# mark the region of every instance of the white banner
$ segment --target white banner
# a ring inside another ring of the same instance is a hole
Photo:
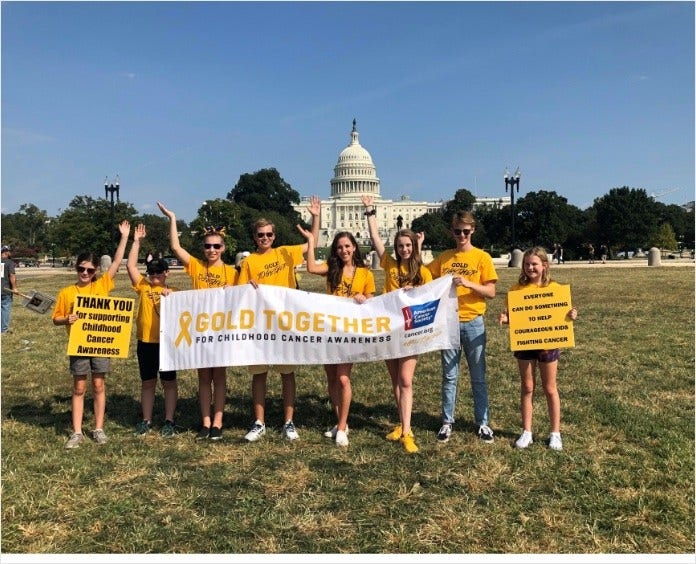
[[[249,284],[233,287],[175,292],[161,299],[160,370],[175,370],[222,366],[242,366],[260,364],[329,364],[341,362],[362,362],[401,357],[436,350],[459,347],[459,327],[456,292],[449,275],[420,287],[390,292],[357,304],[352,299],[261,284],[256,290]]]

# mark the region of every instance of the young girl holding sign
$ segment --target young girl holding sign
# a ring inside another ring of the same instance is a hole
[[[385,272],[385,283],[384,292],[402,289],[406,290],[432,281],[432,275],[422,262],[420,252],[422,241],[422,234],[417,234],[409,229],[398,230],[394,239],[395,259],[387,252],[379,235],[373,196],[363,195],[362,201],[367,219],[370,236],[381,265]],[[417,355],[410,355],[405,357],[385,360],[391,378],[393,395],[399,413],[400,423],[385,437],[391,441],[400,441],[405,451],[410,454],[418,452],[411,426],[413,391],[412,386],[417,360]]]
[[[222,259],[225,248],[225,227],[206,227],[203,236],[203,253],[205,260],[195,258],[180,245],[175,213],[166,208],[163,203],[157,202],[159,209],[170,220],[170,247],[191,278],[194,289],[222,288],[236,285],[238,273],[234,266],[225,264]],[[198,377],[199,403],[202,424],[195,440],[221,440],[224,408],[226,396],[226,367],[207,367],[197,369]],[[213,405],[213,412],[211,417],[211,400]]]
[[[130,230],[130,223],[124,220],[119,226],[121,238],[110,267],[104,275],[96,279],[98,259],[91,253],[85,252],[78,255],[76,261],[77,282],[60,290],[52,316],[53,325],[65,325],[69,336],[72,325],[79,319],[73,311],[77,295],[94,296],[107,296],[114,287],[113,279],[123,259]],[[93,394],[93,406],[95,421],[95,428],[92,432],[92,438],[98,444],[107,443],[107,437],[103,430],[105,415],[105,374],[110,371],[110,358],[103,357],[69,356],[70,371],[73,376],[73,389],[71,402],[73,431],[65,446],[69,449],[77,448],[83,440],[82,425],[87,376],[91,371]]]
[[[560,432],[560,401],[556,381],[560,349],[532,350],[515,351],[514,355],[517,359],[521,382],[520,403],[523,431],[515,443],[515,448],[526,448],[533,442],[532,425],[533,401],[536,367],[538,363],[549,416],[551,431],[548,444],[551,449],[562,450],[562,442]],[[511,287],[510,291],[519,290],[528,286],[547,287],[559,286],[550,278],[550,264],[546,250],[541,247],[534,247],[524,252],[522,270],[517,283]],[[506,297],[506,310],[499,315],[500,325],[509,323],[508,304]],[[568,313],[570,320],[577,320],[577,310],[574,306]]]
[[[308,241],[307,262],[307,272],[326,277],[327,293],[344,298],[352,298],[357,303],[361,304],[375,295],[375,283],[373,274],[365,265],[360,249],[353,235],[344,231],[336,234],[331,245],[328,260],[322,264],[317,264],[314,255],[314,238],[312,233],[298,225],[298,229]],[[329,395],[338,423],[330,430],[325,432],[326,438],[333,438],[338,446],[347,446],[349,443],[347,435],[348,429],[347,420],[352,396],[351,379],[352,363],[343,363],[339,364],[326,364],[324,367],[327,377]]]

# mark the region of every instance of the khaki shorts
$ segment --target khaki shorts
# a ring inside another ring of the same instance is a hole
[[[295,372],[295,365],[253,365],[248,367],[248,372],[252,375],[262,374],[270,371],[272,368],[276,370],[281,374],[287,374]]]
[[[73,376],[85,376],[91,374],[107,374],[110,370],[110,358],[106,357],[95,357],[73,356],[69,356],[70,371]]]

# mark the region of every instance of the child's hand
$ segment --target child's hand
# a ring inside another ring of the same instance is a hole
[[[574,307],[569,311],[568,316],[571,320],[575,321],[577,319],[578,313],[577,309],[578,308]]]
[[[365,207],[371,206],[375,205],[373,203],[373,197],[369,195],[363,195],[361,199],[362,202]]]
[[[161,202],[157,202],[157,205],[163,214],[171,220],[175,219],[175,213],[171,211],[166,208]]]
[[[309,241],[313,241],[313,236],[311,232],[303,228],[301,225],[297,224],[296,227],[301,234]]]
[[[320,200],[318,196],[311,196],[309,205],[306,207],[312,216],[319,216],[321,211],[321,204]]]
[[[130,232],[130,225],[129,221],[125,220],[123,220],[119,225],[119,230],[122,236],[128,236]]]
[[[146,237],[146,230],[145,225],[141,223],[137,225],[135,230],[134,233],[134,240],[139,241],[140,241]]]
[[[509,320],[507,312],[501,312],[499,315],[498,322],[499,320],[499,325],[508,324]]]

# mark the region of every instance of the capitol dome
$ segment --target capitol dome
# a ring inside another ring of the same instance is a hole
[[[359,142],[359,134],[356,127],[356,122],[354,118],[350,144],[339,154],[337,165],[334,168],[334,176],[331,181],[331,197],[344,197],[348,195],[355,195],[370,194],[379,198],[380,186],[375,167],[370,154]]]

